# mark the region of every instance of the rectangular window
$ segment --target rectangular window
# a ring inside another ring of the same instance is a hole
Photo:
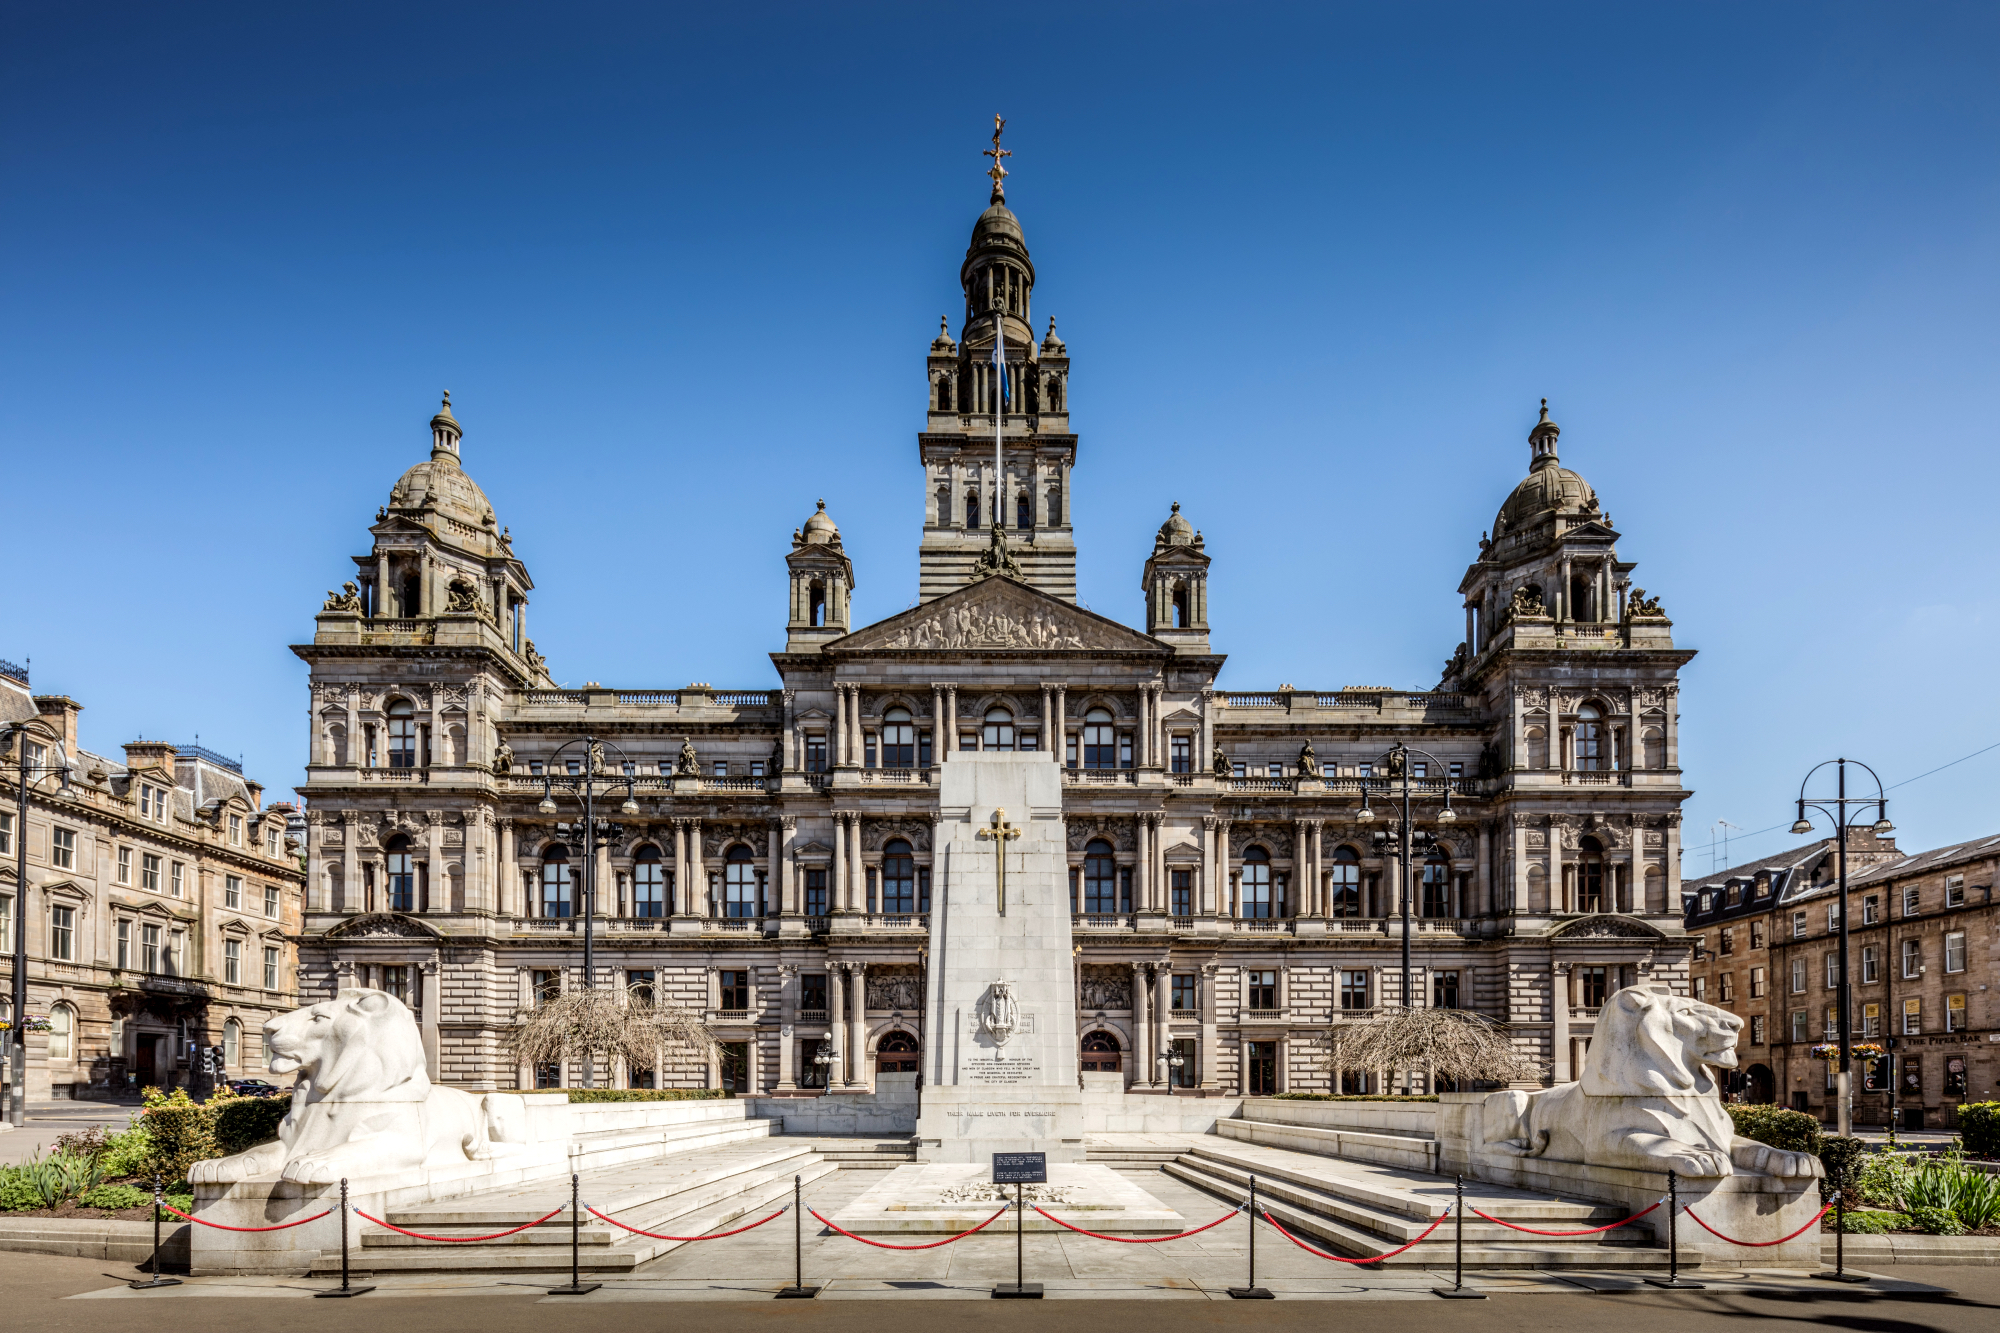
[[[1247,1007],[1252,1010],[1272,1011],[1277,1009],[1277,974],[1275,970],[1250,970],[1245,973],[1247,988]]]
[[[1807,988],[1807,961],[1803,958],[1795,958],[1791,960],[1790,971],[1791,978],[1790,987],[1791,993],[1798,994],[1804,993]]]
[[[1705,1001],[1707,989],[1705,977],[1694,977],[1692,981],[1692,997],[1698,1001]]]
[[[1271,1096],[1277,1093],[1276,1066],[1277,1042],[1246,1042],[1244,1046],[1244,1092],[1251,1096]]]
[[[918,748],[917,763],[919,767],[927,768],[933,766],[934,762],[932,731],[923,731],[918,734]]]
[[[1943,1092],[1945,1096],[1965,1097],[1967,1093],[1968,1079],[1967,1062],[1964,1056],[1947,1055],[1944,1059],[1944,1071]]]
[[[1902,891],[1902,914],[1906,917],[1912,917],[1918,915],[1920,911],[1920,891],[1918,886],[1911,885],[1905,887]]]
[[[1766,969],[1762,967],[1752,967],[1750,971],[1750,998],[1763,998],[1766,994]]]
[[[185,867],[183,863],[173,862],[170,869],[170,895],[178,899],[184,897],[185,883]]]
[[[13,856],[14,852],[13,840],[14,832],[14,813],[0,812],[0,855]]]
[[[238,876],[225,876],[224,905],[227,908],[240,910],[242,901],[242,879]]]
[[[1864,898],[1862,920],[1863,926],[1876,924],[1880,917],[1880,900],[1878,895],[1869,895]]]
[[[822,733],[808,734],[806,741],[806,768],[808,772],[820,773],[828,771],[828,750],[827,737]]]
[[[1270,762],[1267,768],[1267,776],[1274,779],[1282,779],[1284,776],[1284,767],[1282,763],[1278,762]]]
[[[1414,779],[1421,780],[1428,778],[1428,770],[1427,761],[1415,760],[1410,763],[1411,775]]]
[[[1966,901],[1964,879],[1963,875],[1949,876],[1945,881],[1944,898],[1946,909],[1963,907]]]
[[[128,847],[118,847],[116,854],[115,882],[121,885],[128,885],[132,884],[133,849]]]
[[[537,1089],[556,1089],[561,1087],[561,1065],[556,1062],[546,1062],[535,1065],[535,1085]]]
[[[1900,1092],[1905,1096],[1918,1096],[1922,1095],[1921,1058],[1914,1055],[1905,1055],[1901,1061]]]
[[[1750,926],[1750,946],[1753,951],[1766,948],[1766,942],[1763,923],[1759,922],[1752,922]]]
[[[1187,774],[1192,772],[1192,737],[1183,734],[1170,737],[1170,761],[1171,771],[1176,774]]]
[[[1838,903],[1829,905],[1827,912],[1827,932],[1836,932],[1839,928],[1840,909]]]
[[[1961,931],[1946,934],[1944,938],[1944,968],[1947,973],[1958,973],[1966,971],[1966,933]]]
[[[1463,778],[1464,774],[1464,764],[1461,762],[1452,762],[1449,766],[1449,777],[1453,780],[1459,780]]]
[[[264,914],[267,918],[274,919],[280,915],[280,908],[281,904],[280,891],[277,886],[267,885],[264,890],[263,901],[263,908]]]
[[[1458,970],[1438,970],[1433,973],[1433,988],[1432,1007],[1438,1009],[1459,1009],[1460,987],[1460,974]]]
[[[763,762],[757,761],[752,761],[749,765],[749,776],[753,778],[760,778],[765,776],[765,766]]]
[[[229,838],[232,845],[241,846],[243,841],[243,822],[240,815],[232,814],[229,817]]]
[[[1361,762],[1356,765],[1356,776],[1364,779],[1373,778],[1372,762]]]
[[[551,969],[531,970],[531,1004],[535,1007],[539,1007],[561,996],[561,975],[559,971]]]
[[[161,970],[161,929],[156,925],[147,924],[141,927],[141,969],[148,974],[158,974]]]
[[[729,774],[729,762],[721,759],[713,762],[712,775],[718,778],[726,778]]]
[[[121,919],[117,922],[116,933],[116,967],[120,970],[127,970],[131,967],[132,939],[132,922],[128,919]]]
[[[269,856],[276,857],[280,854],[279,837],[279,831],[276,825],[272,824],[267,830],[266,839],[266,851]]]
[[[530,774],[534,776],[544,776],[544,765],[542,761],[530,761],[528,765]],[[663,764],[663,772],[666,766]]]
[[[1913,939],[1905,939],[1901,946],[1902,976],[1906,979],[1915,979],[1921,975],[1921,950],[1920,941]]]
[[[167,945],[162,957],[163,971],[168,975],[179,976],[185,974],[185,949],[186,935],[184,931],[174,930],[168,933]]]
[[[1824,1009],[1822,1034],[1825,1041],[1830,1042],[1838,1041],[1837,1017],[1833,1008]],[[1832,1087],[1832,1076],[1829,1072],[1828,1088]]]
[[[1904,1001],[1903,1008],[1903,1026],[1902,1030],[1904,1035],[1913,1035],[1922,1033],[1921,1000],[1918,998],[1911,998]]]
[[[1824,955],[1825,986],[1828,990],[1838,988],[1840,977],[1839,955],[1833,951]]]
[[[828,915],[827,894],[827,884],[828,872],[824,869],[807,869],[805,873],[805,914],[810,917],[823,917]]]
[[[1198,1009],[1197,978],[1194,974],[1175,974],[1171,981],[1171,1007],[1174,1012],[1189,1013]]]
[[[1064,763],[1069,769],[1077,769],[1079,761],[1079,748],[1078,736],[1074,733],[1066,733],[1064,751],[1065,756]]]
[[[1189,870],[1176,869],[1170,871],[1170,907],[1171,915],[1184,918],[1192,916],[1193,912],[1192,900],[1192,882],[1193,872]]]
[[[1795,911],[1792,916],[1792,934],[1794,938],[1803,937],[1807,932],[1807,913],[1803,911]]]
[[[977,751],[979,747],[979,733],[975,731],[960,731],[959,736],[959,749],[963,752]]]
[[[801,974],[800,979],[800,1007],[802,1011],[824,1014],[828,1009],[828,977],[824,974]]]
[[[1872,946],[1862,946],[1860,960],[1860,979],[1863,984],[1870,984],[1879,980],[1879,972],[1877,950]]]
[[[161,886],[161,857],[153,854],[144,854],[141,859],[141,887],[148,891],[159,893]]]
[[[227,985],[241,985],[242,946],[240,941],[235,939],[224,940],[224,979]]]
[[[1734,930],[1726,927],[1720,931],[1720,952],[1724,957],[1733,954],[1734,948]]]
[[[626,985],[629,1002],[640,1007],[652,1007],[657,1003],[656,972],[650,969],[628,969],[626,973]]]
[[[1231,768],[1232,777],[1239,779],[1247,777],[1247,764],[1243,761],[1233,761]]]
[[[1719,975],[1719,998],[1722,1003],[1730,1003],[1734,1000],[1733,973],[1726,972]]]
[[[1038,732],[1031,730],[1017,732],[1017,749],[1021,751],[1038,751]]]
[[[867,733],[864,738],[864,767],[872,769],[878,767],[877,739],[874,733]]]
[[[1945,1003],[1945,1026],[1947,1032],[1964,1031],[1966,1026],[1966,997],[1963,993],[1946,996]]]
[[[1809,1018],[1807,1011],[1797,1010],[1791,1012],[1791,1041],[1795,1043],[1806,1043],[1810,1038]]]
[[[750,1001],[750,973],[745,970],[725,970],[719,973],[720,1008],[724,1010],[748,1010]]]
[[[1359,1012],[1369,1009],[1369,973],[1365,970],[1342,970],[1340,974],[1340,1006],[1343,1012]]]
[[[274,991],[280,989],[280,969],[281,959],[280,948],[273,946],[268,946],[263,949],[263,989]]]
[[[1750,1041],[1752,1045],[1762,1046],[1766,1044],[1766,1017],[1762,1015],[1752,1015],[1750,1019]]]
[[[1877,1037],[1882,1035],[1881,1026],[1881,1005],[1872,1003],[1863,1006],[1862,1036],[1871,1037]]]
[[[1129,733],[1121,733],[1119,737],[1119,768],[1124,769],[1129,769],[1133,767],[1133,736]]]
[[[53,906],[51,910],[49,948],[50,956],[54,959],[64,961],[75,961],[75,909],[67,906]]]

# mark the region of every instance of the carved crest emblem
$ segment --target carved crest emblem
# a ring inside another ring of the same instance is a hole
[[[994,1041],[997,1046],[1004,1046],[1019,1028],[1019,1012],[1011,984],[1006,982],[995,982],[989,988],[983,1003],[980,1018],[982,1028]]]

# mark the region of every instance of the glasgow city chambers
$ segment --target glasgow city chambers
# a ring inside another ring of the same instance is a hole
[[[418,1014],[435,1078],[475,1088],[718,1086],[772,1096],[866,1092],[879,1074],[920,1068],[929,911],[951,888],[932,878],[942,768],[968,750],[1034,751],[1061,771],[1083,1070],[1121,1073],[1128,1092],[1184,1096],[1383,1091],[1383,1071],[1328,1068],[1329,1027],[1398,1006],[1454,1006],[1491,1016],[1558,1081],[1574,1076],[1607,994],[1642,979],[1685,985],[1688,945],[1680,923],[1677,670],[1692,657],[1617,551],[1619,535],[1588,482],[1562,464],[1546,404],[1528,433],[1528,470],[1479,540],[1460,586],[1464,634],[1434,686],[1215,688],[1225,657],[1209,641],[1207,543],[1174,503],[1138,564],[1134,627],[1077,605],[1072,470],[1080,464],[1064,342],[1033,330],[1034,263],[997,180],[962,263],[963,321],[928,344],[910,516],[920,515],[917,604],[873,625],[850,623],[857,572],[825,507],[805,515],[785,557],[784,640],[771,656],[779,688],[557,686],[528,632],[529,572],[464,461],[450,399],[432,420],[430,453],[396,480],[342,591],[331,593],[301,656],[310,666],[307,910],[300,954],[303,997],[365,983],[401,994]],[[663,1050],[655,1063],[516,1065],[503,1040],[524,1009],[587,980],[594,985],[700,1012],[719,1043],[712,1052]]]

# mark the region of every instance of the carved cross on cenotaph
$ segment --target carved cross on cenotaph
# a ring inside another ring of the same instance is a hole
[[[1020,839],[1021,830],[1006,822],[1004,808],[996,808],[990,820],[989,827],[978,830],[975,836],[981,840],[993,840],[996,844],[996,898],[998,914],[1004,916],[1006,909],[1004,855],[1004,842]]]

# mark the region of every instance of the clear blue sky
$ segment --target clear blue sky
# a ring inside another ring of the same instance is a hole
[[[1782,825],[1803,770],[1844,751],[1901,780],[2000,739],[2000,606],[1993,559],[2000,12],[1990,5],[741,6],[16,4],[0,20],[0,396],[9,498],[0,658],[33,657],[35,687],[80,698],[86,744],[199,736],[281,792],[299,779],[306,728],[301,642],[399,472],[426,455],[426,421],[447,387],[466,430],[464,455],[538,582],[531,628],[566,683],[772,685],[789,535],[824,495],[858,567],[857,619],[893,614],[915,598],[922,362],[985,194],[981,155],[994,111],[1010,117],[1011,189],[1039,270],[1037,311],[1055,316],[1073,355],[1082,600],[1132,622],[1151,531],[1180,499],[1215,556],[1212,616],[1229,687],[1431,685],[1463,630],[1455,585],[1501,500],[1525,470],[1536,399],[1550,397],[1566,462],[1591,479],[1695,660],[1682,692],[1690,873],[1704,869],[1711,824]],[[1999,749],[1897,793],[1905,847],[2000,832]]]

